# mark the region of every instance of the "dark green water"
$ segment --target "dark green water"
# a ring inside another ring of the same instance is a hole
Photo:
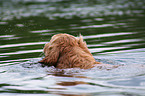
[[[145,27],[145,0],[91,0],[45,0],[0,0],[0,96],[145,96]],[[97,61],[104,63],[115,65],[125,65],[118,68],[107,71],[108,70],[102,70],[95,68],[87,70],[75,69],[67,69],[62,72],[52,67],[43,67],[37,62],[41,59],[43,55],[42,53],[44,44],[50,40],[51,36],[58,33],[67,33],[75,36],[79,36],[79,34],[82,34],[92,54],[93,54]]]

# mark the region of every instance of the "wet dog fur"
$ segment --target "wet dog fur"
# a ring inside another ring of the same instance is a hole
[[[96,62],[93,56],[88,49],[87,46],[86,42],[83,41],[83,38],[80,34],[80,37],[78,38],[68,34],[56,34],[51,38],[50,42],[45,44],[44,49],[45,58],[38,62],[44,64],[44,65],[53,66],[60,69],[73,68],[77,68],[86,69],[93,68],[95,64],[100,64],[100,62]]]

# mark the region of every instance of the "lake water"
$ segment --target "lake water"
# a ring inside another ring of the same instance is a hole
[[[0,0],[0,96],[145,96],[145,0],[92,0],[91,1],[87,0]],[[58,33],[67,33],[76,36],[83,35],[84,39],[87,43],[89,49],[97,61],[107,64],[118,65],[124,65],[117,68],[110,70],[100,69],[94,68],[86,70],[80,69],[70,69],[60,70],[53,67],[43,67],[37,62],[42,59],[43,55],[43,48],[44,44],[48,42],[53,35]]]

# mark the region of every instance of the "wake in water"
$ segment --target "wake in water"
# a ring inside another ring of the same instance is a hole
[[[145,74],[145,65],[141,63],[140,64],[138,63],[127,64],[126,59],[127,61],[129,57],[124,60],[118,60],[118,58],[114,59],[114,60],[110,58],[104,59],[101,57],[99,57],[103,59],[100,59],[96,60],[99,61],[105,64],[109,64],[111,66],[102,66],[104,67],[97,66],[93,68],[89,69],[72,68],[64,69],[58,69],[52,66],[48,67],[42,67],[41,64],[37,63],[38,59],[37,60],[35,59],[30,60],[32,61],[28,61],[22,64],[18,65],[17,66],[21,67],[21,68],[17,68],[20,69],[22,71],[21,69],[22,67],[22,69],[24,68],[28,69],[32,71],[32,69],[34,73],[36,72],[37,74],[43,72],[51,74],[57,73],[58,74],[62,74],[69,75],[71,74],[80,75],[80,74],[88,77],[97,78],[123,78],[135,76],[141,75]],[[115,65],[119,67],[116,68],[112,68],[111,64],[112,65]],[[17,65],[13,65],[15,66]]]
[[[124,54],[119,54],[119,56],[118,56],[115,54],[107,56],[99,56],[95,57],[97,61],[104,63],[102,64],[107,64],[119,66],[118,68],[113,68],[109,66],[103,67],[99,67],[97,66],[93,68],[89,69],[70,68],[68,69],[58,69],[51,66],[52,67],[42,67],[40,63],[37,62],[41,59],[40,58],[32,59],[28,61],[24,62],[20,61],[13,62],[13,65],[6,66],[3,66],[3,67],[0,72],[5,72],[10,73],[20,72],[25,74],[29,74],[31,73],[39,75],[40,74],[45,74],[43,75],[50,74],[56,74],[54,73],[61,74],[69,75],[71,74],[80,75],[93,78],[123,78],[135,76],[144,75],[145,73],[145,67],[144,62],[145,62],[143,58],[144,56],[143,54],[137,53],[127,54],[129,53],[122,53]],[[137,57],[137,58],[135,57],[136,55]],[[9,63],[8,61],[7,63]],[[6,65],[6,63],[4,64]]]
[[[135,55],[138,56],[138,60],[136,58],[136,62],[132,63],[133,60],[126,53],[126,57],[124,53],[123,57],[121,54],[118,56],[114,55],[110,56],[98,56],[97,62],[98,61],[99,61],[105,64],[116,65],[122,65],[117,68],[114,68],[110,70],[103,69],[96,67],[89,69],[70,68],[68,69],[58,69],[52,66],[50,67],[42,67],[40,63],[37,62],[41,59],[37,58],[22,62],[22,61],[18,63],[18,61],[14,62],[13,61],[13,65],[3,66],[4,67],[0,69],[1,76],[0,77],[0,81],[2,86],[1,90],[9,90],[9,92],[13,92],[14,89],[20,91],[20,92],[25,90],[25,92],[31,93],[30,90],[41,90],[39,93],[43,92],[46,93],[50,91],[63,93],[65,92],[78,93],[76,94],[90,92],[88,93],[102,92],[104,95],[104,91],[111,92],[119,92],[118,94],[123,91],[129,90],[133,90],[135,92],[134,94],[138,93],[143,92],[145,92],[139,89],[144,89],[144,81],[144,77],[141,77],[145,75],[145,66],[142,62],[138,61],[142,58],[142,56],[138,54]],[[9,86],[5,85],[3,84],[9,84]],[[6,78],[11,78],[9,79]],[[136,87],[133,86],[138,86]]]

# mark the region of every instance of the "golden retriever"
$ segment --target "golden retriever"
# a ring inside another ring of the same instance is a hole
[[[83,38],[80,34],[80,37],[78,38],[68,34],[57,34],[52,37],[49,43],[45,44],[44,49],[45,58],[38,62],[49,66],[53,66],[60,69],[73,68],[77,68],[86,69],[93,68],[95,64],[101,64],[101,66],[103,65],[99,62],[96,62],[93,56],[88,49],[86,44],[83,40]]]

